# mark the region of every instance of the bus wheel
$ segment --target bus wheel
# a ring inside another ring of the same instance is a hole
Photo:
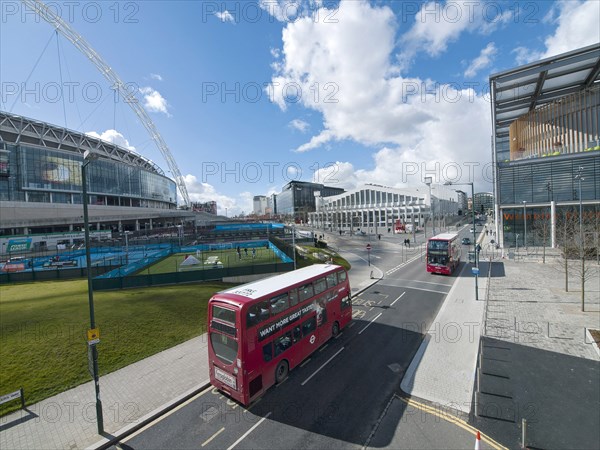
[[[333,323],[332,330],[332,336],[335,337],[338,335],[340,330],[339,324],[337,321]]]
[[[287,376],[289,371],[289,367],[287,361],[283,360],[278,364],[278,365],[276,369],[275,378],[276,384],[278,384],[285,380]]]

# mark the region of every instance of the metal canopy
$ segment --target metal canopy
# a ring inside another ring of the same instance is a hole
[[[600,43],[506,71],[490,75],[490,84],[493,97],[493,111],[495,134],[498,137],[508,133],[508,127],[515,120],[528,112],[563,96],[589,88],[595,83],[600,82]]]

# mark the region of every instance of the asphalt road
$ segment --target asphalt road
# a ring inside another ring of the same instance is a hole
[[[354,321],[337,338],[330,341],[292,372],[283,383],[270,389],[263,397],[248,408],[240,406],[214,389],[205,391],[117,445],[122,449],[253,448],[269,449],[292,448],[362,448],[370,443],[377,448],[398,448],[400,441],[412,449],[422,443],[423,448],[441,445],[445,448],[473,448],[472,433],[438,420],[420,421],[404,420],[406,408],[397,402],[400,382],[455,278],[432,275],[425,272],[423,258],[414,250],[410,253],[401,246],[402,239],[384,239],[372,242],[372,262],[386,274],[383,279],[353,300]],[[336,243],[351,251],[364,249],[365,238],[341,237]],[[401,428],[406,439],[399,440],[397,433]]]

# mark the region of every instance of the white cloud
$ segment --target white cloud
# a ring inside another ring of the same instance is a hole
[[[557,23],[554,33],[544,38],[545,49],[541,51],[531,49],[524,47],[517,47],[513,51],[516,55],[515,62],[520,65],[547,58],[600,42],[600,29],[598,25],[600,14],[600,0],[570,0],[556,2],[543,19],[543,23]]]
[[[548,36],[545,41],[546,49],[544,57],[549,57],[600,42],[600,29],[599,25],[600,11],[600,2],[597,0],[588,0],[583,2],[571,0],[567,1],[562,1],[558,3],[560,13],[557,19],[558,25],[554,35]]]
[[[128,140],[119,132],[113,129],[109,129],[101,133],[101,134],[94,131],[85,132],[85,134],[90,136],[104,141],[109,142],[132,151],[135,151],[135,147],[130,145]]]
[[[247,214],[252,211],[253,203],[253,194],[246,192],[240,193],[236,199],[232,197],[218,193],[213,185],[198,180],[197,177],[191,174],[188,174],[183,177],[191,201],[196,202],[216,201],[219,214],[224,215],[227,207],[227,214],[230,218],[243,212]]]
[[[349,162],[344,162],[336,161],[336,162],[314,172],[312,182],[322,184],[329,186],[343,188],[347,190],[355,189],[362,181],[360,173],[365,171],[356,171],[353,165]]]
[[[168,110],[168,104],[165,98],[156,90],[150,87],[141,87],[140,90],[144,97],[144,107],[150,112],[159,112],[163,113],[169,117],[172,117]]]
[[[272,98],[283,110],[287,105],[281,89],[277,89],[276,82],[281,87],[294,83],[302,88],[302,93],[312,93],[318,84],[320,96],[302,95],[300,102],[305,107],[320,112],[323,117],[323,130],[299,147],[296,151],[308,151],[335,141],[351,140],[369,146],[383,148],[373,155],[374,168],[369,171],[356,171],[352,177],[344,176],[344,183],[374,181],[389,185],[421,183],[417,176],[403,181],[401,171],[405,165],[414,163],[420,166],[424,161],[455,162],[463,167],[465,161],[479,163],[490,160],[489,139],[491,130],[489,103],[470,90],[447,85],[436,85],[433,81],[398,76],[394,66],[390,62],[395,46],[396,21],[393,12],[386,6],[373,6],[364,1],[342,2],[337,13],[338,23],[333,25],[304,18],[284,27],[281,69],[273,75]]]
[[[516,65],[522,65],[527,64],[531,62],[539,60],[543,58],[543,53],[541,52],[530,49],[521,46],[513,49],[511,53],[516,53],[515,59]]]
[[[290,120],[289,125],[290,127],[298,130],[304,133],[307,131],[310,126],[308,123],[300,119],[295,119],[291,121]]]
[[[400,39],[402,50],[398,56],[399,63],[402,70],[407,70],[417,54],[426,54],[432,57],[436,57],[447,50],[449,44],[457,41],[464,32],[474,32],[487,35],[509,22],[513,16],[511,9],[503,11],[499,8],[490,8],[486,2],[475,2],[468,0],[459,1],[448,1],[444,3],[431,1],[423,4],[421,8],[414,17],[415,22],[412,26]]]
[[[491,42],[483,49],[481,51],[478,57],[474,59],[464,73],[465,77],[470,78],[475,77],[478,72],[486,68],[491,64],[494,57],[497,53],[497,50],[493,42]]]
[[[150,76],[151,78],[156,80],[159,81],[163,81],[163,79],[161,75],[159,74],[151,73]]]
[[[297,18],[306,14],[305,11],[310,4],[301,0],[259,0],[259,6],[274,18],[281,22],[288,22],[297,20]]]
[[[223,12],[216,12],[215,15],[223,22],[229,22],[234,23],[234,19],[232,15],[229,11],[225,9]]]

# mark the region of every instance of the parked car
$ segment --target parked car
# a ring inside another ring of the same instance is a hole
[[[462,244],[465,245],[471,245],[471,242],[469,238],[466,237],[462,239]]]

